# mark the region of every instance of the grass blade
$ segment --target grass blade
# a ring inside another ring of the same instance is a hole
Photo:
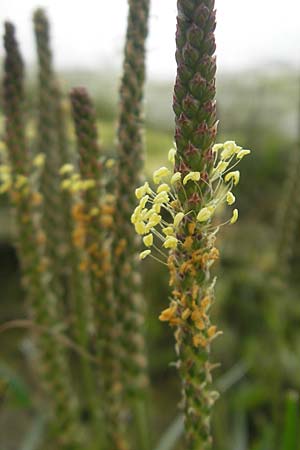
[[[232,449],[235,450],[247,450],[248,448],[248,436],[247,423],[245,411],[241,410],[243,411],[236,411],[235,419],[234,424],[234,429],[233,444]]]
[[[299,414],[298,410],[299,406],[299,397],[297,392],[292,391],[287,394],[286,402],[284,422],[284,426],[282,436],[282,441],[281,450],[298,450],[298,432]]]
[[[173,449],[176,444],[183,433],[184,429],[184,420],[183,415],[178,415],[167,429],[160,440],[159,444],[158,445],[155,449],[156,450],[169,450]]]

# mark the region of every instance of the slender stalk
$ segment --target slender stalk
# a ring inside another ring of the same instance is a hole
[[[74,402],[74,396],[70,386],[68,369],[66,365],[65,349],[55,339],[55,332],[58,322],[56,314],[56,298],[50,288],[49,283],[49,273],[45,264],[43,243],[44,239],[44,232],[40,226],[36,209],[40,202],[40,198],[31,185],[29,154],[25,138],[23,109],[24,101],[24,89],[23,84],[24,72],[23,63],[15,37],[14,26],[10,23],[6,23],[4,40],[5,52],[3,92],[4,96],[4,106],[6,121],[6,141],[12,172],[11,198],[15,208],[16,220],[18,232],[18,251],[23,273],[22,282],[28,298],[30,315],[34,323],[38,326],[42,326],[46,331],[35,336],[40,358],[40,367],[43,384],[48,395],[53,415],[54,435],[58,449],[69,450],[77,448],[76,425],[77,425],[76,408]]]

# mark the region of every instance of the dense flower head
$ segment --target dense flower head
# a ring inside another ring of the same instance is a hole
[[[223,144],[217,144],[213,146],[212,151],[214,162],[210,172],[204,177],[200,171],[190,171],[184,175],[179,171],[174,173],[167,167],[162,167],[154,171],[153,175],[154,189],[147,181],[135,190],[135,194],[139,202],[131,217],[131,221],[135,228],[137,234],[141,236],[146,249],[141,252],[140,259],[144,259],[151,254],[156,260],[166,256],[163,249],[174,250],[179,246],[186,248],[193,245],[193,238],[187,239],[182,237],[180,231],[182,226],[195,229],[199,234],[213,232],[225,224],[234,224],[238,218],[238,208],[233,210],[230,218],[223,223],[218,224],[213,220],[218,210],[225,205],[233,205],[236,200],[232,190],[240,181],[240,172],[234,169],[239,163],[243,157],[249,154],[250,150],[243,149],[233,141],[227,141]],[[186,208],[179,199],[178,191],[183,192],[186,200],[189,194],[189,187],[191,183],[196,186],[197,190],[189,200],[190,210],[186,212]],[[176,149],[170,149],[169,154],[169,160],[173,165],[176,157]],[[197,208],[193,208],[193,202],[197,204]]]

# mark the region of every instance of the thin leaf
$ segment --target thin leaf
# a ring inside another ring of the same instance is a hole
[[[237,411],[235,417],[234,429],[233,440],[233,444],[232,449],[235,450],[247,450],[248,448],[248,436],[247,423],[245,411]]]
[[[173,449],[176,444],[183,433],[184,429],[184,420],[183,415],[178,415],[167,429],[160,440],[158,446],[154,449],[157,450],[169,450]]]
[[[284,427],[282,435],[282,439],[281,450],[298,450],[298,431],[299,411],[298,413],[299,405],[299,397],[297,392],[292,391],[287,394],[284,422]]]
[[[240,362],[236,364],[227,372],[216,382],[217,386],[217,389],[222,393],[226,392],[227,391],[238,382],[245,376],[249,369],[249,366],[247,365],[243,362]]]

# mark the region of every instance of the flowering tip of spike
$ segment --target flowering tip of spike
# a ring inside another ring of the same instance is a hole
[[[233,186],[238,184],[240,177],[240,171],[231,169],[238,164],[243,157],[249,154],[250,150],[244,150],[233,141],[227,141],[223,144],[216,144],[213,148],[213,167],[206,172],[190,171],[183,161],[179,161],[179,167],[185,175],[178,171],[172,174],[169,169],[163,166],[153,172],[153,181],[157,186],[155,192],[147,181],[135,190],[135,194],[139,202],[131,217],[131,221],[135,227],[136,233],[142,237],[143,242],[146,247],[152,247],[161,254],[166,256],[163,250],[174,250],[181,247],[187,252],[193,248],[196,237],[204,233],[212,233],[213,238],[222,225],[235,223],[238,218],[238,209],[234,210],[231,219],[219,225],[212,224],[212,220],[218,207],[222,205],[233,205],[236,199],[232,191]],[[171,159],[175,158],[175,149],[169,152]],[[162,249],[156,247],[160,240]],[[154,235],[157,241],[154,246]],[[147,249],[145,255],[150,255]]]

